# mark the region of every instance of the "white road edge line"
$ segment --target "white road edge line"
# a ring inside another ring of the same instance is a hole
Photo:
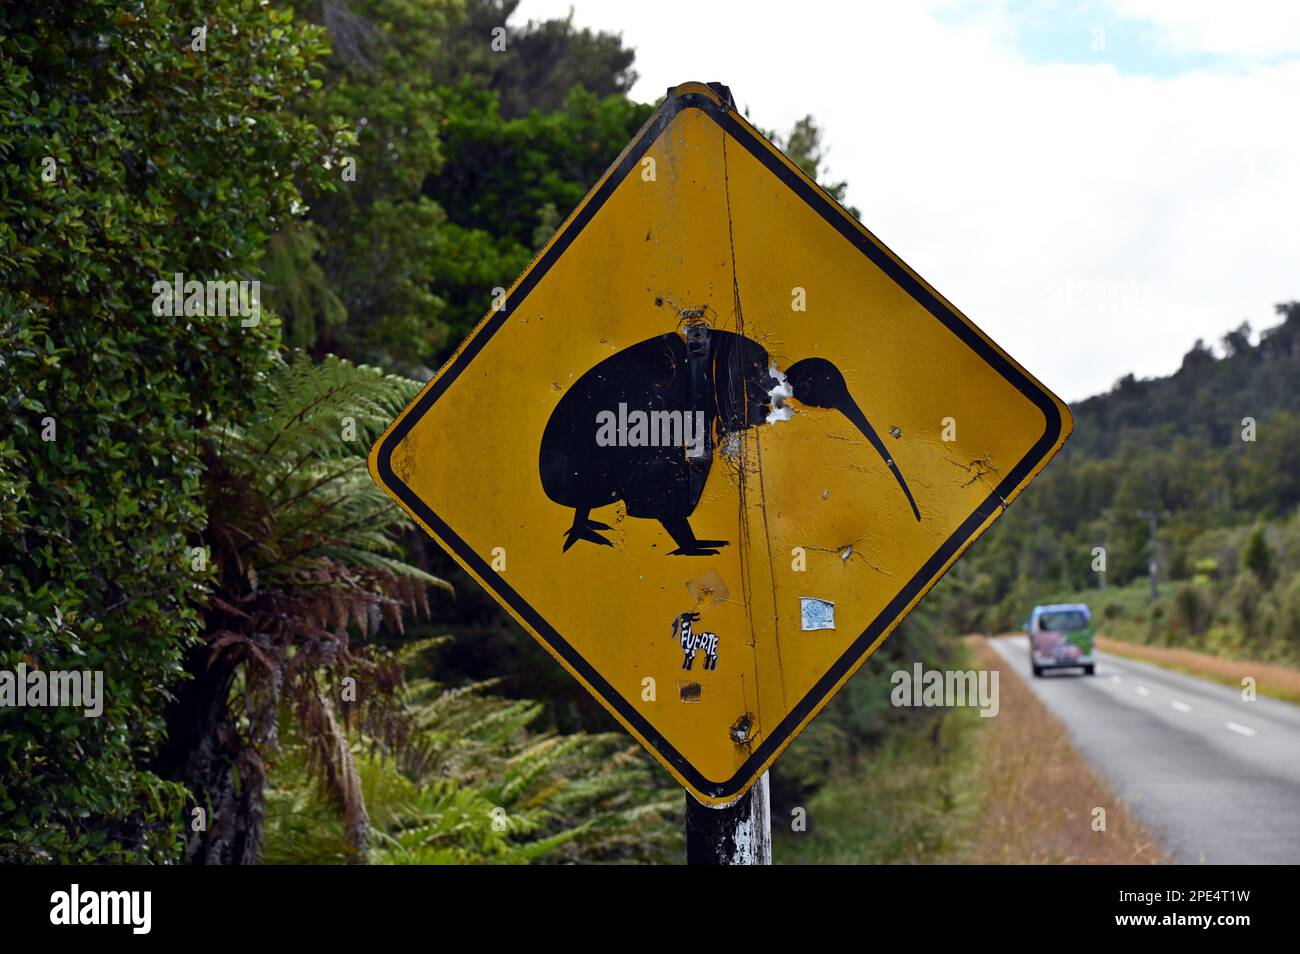
[[[1230,730],[1246,736],[1256,736],[1256,730],[1249,727],[1230,721],[1225,723],[1226,727]]]
[[[1150,690],[1146,687],[1140,685],[1136,687],[1136,691],[1139,695],[1146,696],[1150,696]]]
[[[1186,713],[1191,711],[1191,706],[1179,701],[1174,701],[1170,704],[1175,710]]]

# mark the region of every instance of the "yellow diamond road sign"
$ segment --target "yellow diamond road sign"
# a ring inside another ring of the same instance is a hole
[[[724,87],[692,83],[677,87],[519,279],[371,451],[373,477],[686,787],[705,804],[726,804],[749,787],[981,532],[992,523],[1065,442],[1072,425],[1068,409],[854,219],[735,111]]]

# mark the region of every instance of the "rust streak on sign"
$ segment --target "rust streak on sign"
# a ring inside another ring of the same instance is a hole
[[[748,124],[719,88],[693,82],[676,87],[520,278],[371,451],[374,478],[701,802],[725,805],[744,793],[957,558],[1047,464],[1071,431],[1069,410]],[[508,554],[510,574],[494,571],[491,555],[498,546]]]

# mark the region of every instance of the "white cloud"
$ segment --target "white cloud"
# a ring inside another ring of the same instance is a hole
[[[1300,62],[1158,78],[1124,75],[1103,60],[1091,65],[1031,65],[1015,51],[1015,28],[1001,4],[986,5],[960,26],[944,24],[918,4],[708,3],[659,0],[652,4],[590,2],[577,8],[576,23],[620,32],[637,51],[637,98],[649,101],[683,80],[725,81],[759,126],[780,129],[810,111],[826,129],[832,177],[849,179],[850,197],[871,229],[1037,376],[1069,401],[1103,390],[1124,373],[1169,374],[1197,337],[1214,340],[1243,319],[1270,325],[1273,302],[1300,297],[1300,167],[1300,126],[1293,118],[1300,95]],[[1158,21],[1207,44],[1219,17],[1198,21],[1179,14]],[[521,17],[564,15],[568,0],[524,0]],[[1244,53],[1268,29],[1219,37],[1220,47]],[[1113,0],[1137,11],[1148,0]]]
[[[1287,0],[1142,0],[1109,0],[1109,5],[1117,16],[1150,21],[1156,27],[1158,39],[1170,48],[1185,52],[1203,52],[1239,57],[1264,58],[1300,52],[1300,5]]]

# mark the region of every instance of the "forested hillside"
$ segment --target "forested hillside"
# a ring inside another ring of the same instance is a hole
[[[1228,332],[1214,349],[1197,340],[1174,375],[1142,381],[1126,375],[1109,392],[1074,405],[1076,430],[1062,453],[940,587],[964,603],[963,614],[972,627],[999,629],[1017,626],[1034,602],[1054,596],[1099,590],[1104,582],[1114,598],[1118,589],[1147,587],[1152,514],[1157,524],[1155,558],[1165,597],[1147,610],[1142,599],[1116,602],[1111,609],[1111,628],[1137,639],[1200,645],[1208,639],[1236,651],[1252,650],[1288,660],[1300,654],[1300,542],[1296,516],[1300,494],[1300,302],[1277,305],[1281,323],[1264,329],[1255,340],[1247,324]],[[1099,569],[1097,547],[1104,547],[1104,574]]]

